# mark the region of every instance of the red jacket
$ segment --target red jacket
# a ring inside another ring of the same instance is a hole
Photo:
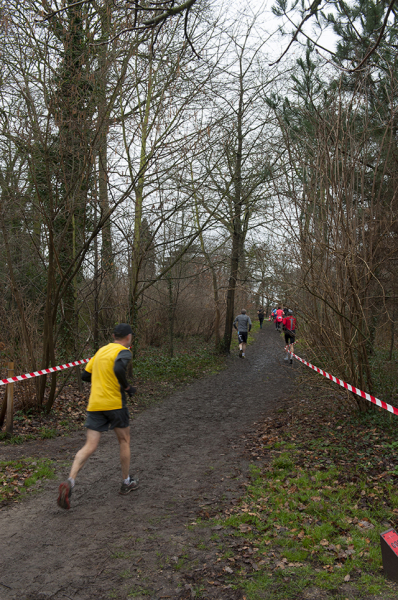
[[[294,332],[296,327],[296,318],[292,316],[288,316],[283,319],[283,326],[288,330],[292,332]]]
[[[282,309],[278,309],[276,312],[276,319],[278,322],[282,322],[284,314]]]

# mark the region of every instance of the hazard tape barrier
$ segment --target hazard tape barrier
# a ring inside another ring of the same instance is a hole
[[[306,361],[295,354],[291,352],[290,354],[299,361],[307,366],[316,372],[320,374],[344,388],[367,400],[380,407],[398,416],[398,409],[383,401],[343,381]]]
[[[78,365],[85,364],[89,362],[90,358],[87,358],[62,365],[45,369],[22,375],[15,376],[8,378],[0,380],[0,385],[4,385],[15,382],[22,381],[36,377],[47,374],[64,370]]]

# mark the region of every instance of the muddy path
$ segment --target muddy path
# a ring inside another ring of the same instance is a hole
[[[283,361],[282,338],[269,325],[257,334],[257,342],[248,348],[245,361],[233,355],[225,371],[180,389],[160,404],[147,410],[132,421],[132,473],[140,478],[140,489],[126,497],[119,497],[120,475],[117,441],[113,433],[103,434],[99,449],[78,476],[70,511],[63,511],[56,506],[57,486],[66,477],[71,458],[84,441],[84,431],[67,438],[60,438],[21,448],[4,447],[0,451],[0,460],[38,453],[63,461],[58,480],[44,483],[40,492],[23,502],[0,511],[0,600],[41,600],[45,598],[81,600],[124,599],[128,597],[154,599],[188,597],[183,572],[209,560],[209,549],[217,549],[216,533],[209,528],[189,525],[199,515],[208,515],[217,504],[239,497],[246,479],[249,461],[243,453],[244,438],[267,413],[285,405],[294,394],[294,377],[297,365],[290,366]],[[214,589],[214,598],[241,598],[239,591]],[[188,591],[195,597],[194,589]]]

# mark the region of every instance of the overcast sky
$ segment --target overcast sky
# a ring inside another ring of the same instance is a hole
[[[228,9],[228,13],[233,17],[234,13],[242,18],[249,19],[258,14],[258,25],[257,30],[261,36],[261,30],[266,39],[270,35],[267,47],[269,54],[271,60],[276,60],[287,47],[291,39],[290,35],[282,36],[280,30],[283,25],[286,33],[293,32],[293,26],[274,16],[272,12],[272,7],[275,3],[275,0],[214,0],[215,4],[222,5]],[[331,51],[335,50],[336,37],[330,29],[325,32],[319,38],[319,31],[315,31],[314,25],[308,24],[305,29],[305,32],[320,44]],[[299,46],[296,42],[291,48],[288,55],[290,59],[299,52]],[[300,15],[297,13],[294,18],[295,23],[300,23]],[[327,52],[323,52],[325,57],[330,58]],[[300,41],[304,42],[304,38],[301,36]],[[309,0],[307,0],[308,7],[310,4]]]

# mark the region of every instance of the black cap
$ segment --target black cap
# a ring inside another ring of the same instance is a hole
[[[121,324],[116,325],[113,331],[113,333],[116,339],[120,339],[124,338],[128,335],[133,333],[132,329],[130,325],[125,323],[121,323]]]

